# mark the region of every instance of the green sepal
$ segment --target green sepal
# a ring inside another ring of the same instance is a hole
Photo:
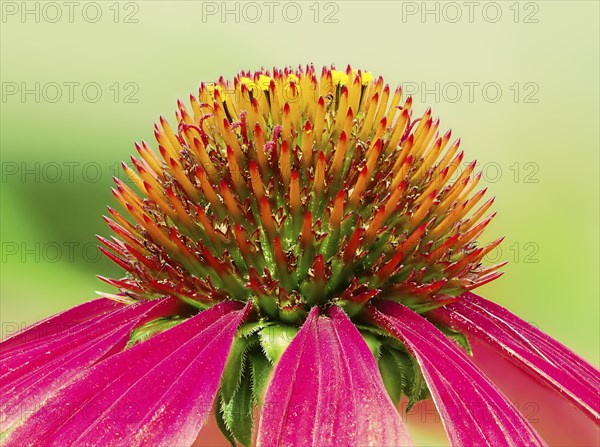
[[[355,317],[357,315],[362,312],[364,308],[367,303],[363,302],[356,302],[345,300],[340,300],[335,303],[339,306],[342,307],[346,314],[351,318]]]
[[[299,329],[293,326],[281,325],[273,325],[262,329],[259,333],[260,343],[266,356],[272,364],[276,363],[295,336]]]
[[[247,367],[243,372],[240,385],[234,393],[230,401],[227,404],[224,399],[221,399],[221,409],[225,424],[237,441],[243,445],[249,447],[252,441],[253,423],[253,411],[252,396],[250,380],[250,374]]]
[[[217,425],[219,429],[224,436],[228,441],[231,447],[236,447],[236,442],[234,437],[231,431],[227,425],[224,419],[224,415],[222,409],[222,397],[220,393],[219,393],[216,399],[217,404],[216,405],[215,417]]]
[[[229,403],[233,395],[239,387],[248,349],[257,344],[257,340],[256,337],[243,337],[238,334],[234,339],[223,372],[221,380],[221,389],[222,397],[225,403]]]
[[[270,362],[264,354],[264,353],[257,349],[255,349],[248,354],[248,358],[252,379],[252,396],[254,405],[262,406],[262,399],[264,391],[269,379],[273,367]]]
[[[396,338],[386,330],[375,326],[370,326],[358,324],[354,324],[360,332],[368,332],[378,336],[382,337],[385,345],[401,351],[408,352],[405,346]]]
[[[307,315],[307,311],[302,307],[297,307],[293,308],[284,308],[280,309],[279,314],[279,318],[283,323],[291,324],[298,323],[305,319]]]
[[[408,381],[407,385],[404,392],[408,397],[409,401],[406,409],[407,413],[416,403],[429,397],[430,393],[418,363],[414,357],[404,354],[404,357],[407,358],[410,365],[405,367],[412,380]]]
[[[373,334],[369,332],[364,331],[360,331],[361,335],[371,351],[376,360],[380,358],[382,351],[381,353],[382,342]]]
[[[392,338],[393,337],[387,330],[380,328],[376,326],[372,326],[359,324],[355,324],[356,327],[361,333],[367,331],[373,334],[384,337],[388,338]]]
[[[238,329],[237,334],[238,336],[247,338],[253,335],[265,327],[269,326],[272,323],[265,321],[255,321],[244,324]]]
[[[402,371],[394,357],[389,350],[384,349],[378,362],[379,371],[380,371],[384,385],[389,395],[395,406],[397,406],[402,395]]]
[[[435,326],[448,337],[452,339],[456,342],[472,357],[472,352],[470,344],[467,337],[463,333],[454,330],[450,328],[443,325],[436,324],[434,323]]]
[[[163,317],[150,321],[135,329],[131,332],[126,348],[128,348],[136,344],[147,340],[153,336],[169,329],[177,325],[185,320],[185,318],[179,317]]]
[[[411,355],[387,345],[383,349],[382,356],[378,364],[386,390],[395,404],[402,395],[407,395],[409,400],[406,411],[409,411],[416,403],[429,397],[430,393],[418,363],[415,358]],[[398,396],[398,386],[401,390],[399,398]],[[394,362],[395,366],[391,363]]]

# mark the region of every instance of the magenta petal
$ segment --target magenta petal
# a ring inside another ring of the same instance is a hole
[[[135,327],[149,320],[171,314],[180,307],[179,301],[174,298],[165,300],[147,301],[129,305],[112,306],[107,303],[99,307],[79,305],[76,312],[67,312],[36,326],[38,329],[44,326],[48,329],[58,329],[56,333],[34,329],[25,331],[20,338],[20,343],[13,344],[0,352],[0,431],[6,430],[21,418],[88,368],[109,354],[124,348],[131,332]],[[102,308],[102,312],[97,312],[97,316],[87,319],[80,311],[84,307],[89,307],[93,316],[95,310]],[[75,321],[69,326],[66,314],[71,314]],[[36,331],[40,338],[32,336]]]
[[[341,447],[374,445],[391,446],[413,445],[405,427],[385,390],[373,356],[360,334],[343,311],[336,306],[330,310],[330,318],[318,315],[318,308],[313,308],[304,324],[279,361],[266,394],[258,432],[258,445],[263,447],[296,446]]]
[[[472,360],[504,393],[527,420],[532,424],[547,443],[552,446],[587,447],[600,447],[600,431],[587,415],[566,401],[563,396],[551,389],[537,377],[522,369],[492,347],[478,338],[470,338],[470,344],[473,354]]]
[[[446,321],[458,330],[474,336],[498,350],[511,361],[532,375],[542,380],[548,385],[570,400],[596,423],[600,424],[600,372],[566,347],[547,335],[502,307],[471,293],[466,293],[460,301],[439,309],[432,313],[433,317]]]
[[[402,341],[417,359],[436,405],[440,413],[446,431],[453,446],[539,446],[545,444],[536,432],[498,389],[470,360],[463,352],[438,329],[426,319],[403,305],[385,301],[377,304],[379,311],[371,306],[371,315],[376,323],[385,328]]]
[[[68,330],[77,324],[106,313],[111,312],[126,305],[107,298],[103,298],[84,303],[36,323],[13,335],[0,343],[0,355],[9,349],[26,342],[57,334]]]
[[[110,357],[88,370],[71,384],[62,389],[20,426],[15,429],[5,443],[5,447],[20,447],[36,445],[70,447],[99,446],[176,446],[192,445],[211,407],[218,388],[226,359],[237,328],[248,309],[238,302],[230,301],[215,306],[148,340]]]

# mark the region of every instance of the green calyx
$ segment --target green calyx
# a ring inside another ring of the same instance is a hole
[[[289,345],[299,330],[297,327],[278,324],[266,327],[259,332],[260,345],[265,356],[273,364],[277,363],[277,362],[285,350]]]
[[[395,405],[397,406],[402,396],[408,396],[408,401],[407,412],[416,403],[429,397],[430,393],[415,358],[399,350],[387,346],[382,350],[382,354],[378,362],[379,369],[385,386],[387,391]]]
[[[300,329],[296,326],[269,322],[259,321],[247,323],[241,326],[236,335],[223,373],[218,401],[217,421],[221,430],[233,446],[239,443],[245,446],[251,445],[255,419],[254,410],[261,407],[270,377],[279,360]],[[410,410],[416,403],[430,397],[430,393],[418,363],[402,343],[383,329],[371,325],[355,324],[370,350],[378,366],[384,386],[394,404],[398,406],[403,397],[407,398],[406,412]],[[445,334],[470,354],[470,347],[467,338],[461,333],[440,325],[436,325]]]
[[[131,347],[138,343],[145,341],[153,336],[163,332],[177,325],[185,320],[186,318],[179,316],[170,316],[168,317],[162,317],[148,322],[134,329],[130,335],[126,348]]]
[[[232,446],[241,445],[250,446],[252,442],[256,410],[263,405],[264,396],[271,376],[278,362],[300,329],[299,325],[270,321],[263,318],[258,320],[245,322],[238,329],[231,346],[223,371],[216,403],[217,407],[216,418],[219,427]],[[405,345],[382,328],[374,326],[360,319],[360,315],[355,318],[355,325],[372,354],[377,365],[385,388],[395,406],[398,406],[403,398],[407,399],[406,411],[410,410],[415,404],[429,397],[430,393],[418,363],[407,349]],[[142,342],[183,322],[188,317],[173,316],[159,318],[148,322],[135,329],[130,336],[127,348]],[[467,353],[471,354],[469,342],[465,335],[440,324],[435,324],[443,333],[464,349]]]
[[[251,445],[254,421],[253,412],[254,408],[261,406],[265,389],[274,365],[293,338],[298,329],[289,326],[285,327],[264,322],[249,322],[240,327],[233,342],[222,377],[218,401],[217,422],[220,429],[232,446],[236,446],[236,441],[245,446]]]

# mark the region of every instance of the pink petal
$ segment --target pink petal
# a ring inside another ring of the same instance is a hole
[[[22,416],[26,416],[37,406],[88,368],[113,352],[122,350],[125,346],[132,330],[146,321],[174,313],[180,306],[180,300],[172,299],[141,302],[129,305],[112,306],[116,310],[108,311],[111,306],[102,306],[107,310],[89,319],[70,311],[66,311],[79,322],[68,327],[67,315],[62,314],[21,334],[19,343],[12,344],[0,354],[0,431],[6,430]],[[62,329],[55,333],[38,331],[43,325],[48,329]],[[32,337],[36,331],[40,337]],[[86,306],[78,306],[78,311]]]
[[[552,446],[575,447],[598,447],[600,443],[600,431],[587,415],[574,406],[565,401],[563,396],[551,389],[537,377],[530,374],[513,363],[505,355],[499,355],[498,351],[478,338],[472,338],[470,344],[473,354],[472,360],[505,394],[528,421],[532,424],[547,443]]]
[[[265,447],[302,446],[334,447],[375,445],[396,446],[413,445],[405,427],[385,390],[374,359],[366,343],[344,312],[339,307],[333,307],[330,312],[330,318],[319,316],[319,310],[315,307],[311,311],[305,323],[278,362],[266,395],[259,428],[257,445]]]
[[[158,446],[191,445],[201,428],[214,400],[228,353],[237,328],[249,309],[238,302],[230,301],[215,306],[144,342],[108,358],[87,371],[51,398],[22,425],[16,428],[5,442],[5,447],[21,447],[34,445],[83,447],[88,446]]]
[[[446,431],[453,446],[536,446],[545,445],[542,439],[492,382],[477,369],[467,356],[437,328],[423,317],[403,305],[387,301],[377,303],[378,310],[371,306],[370,311],[373,320],[403,342],[417,359],[442,419]]]
[[[544,382],[572,402],[595,422],[600,425],[600,372],[566,347],[531,325],[500,306],[471,293],[463,294],[463,299],[433,312],[433,317],[446,321],[458,330],[474,336],[493,347],[518,366]]]
[[[36,323],[13,335],[0,343],[0,356],[9,349],[23,343],[59,333],[68,330],[77,324],[95,317],[115,310],[126,305],[107,298],[103,298],[84,303]]]

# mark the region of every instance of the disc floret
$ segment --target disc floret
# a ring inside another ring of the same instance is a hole
[[[451,132],[441,133],[430,109],[415,119],[411,96],[403,100],[400,86],[393,93],[384,80],[361,70],[324,68],[319,74],[310,66],[303,68],[239,73],[231,83],[222,78],[213,84],[202,84],[196,97],[191,95],[189,109],[179,100],[175,128],[162,117],[154,129],[160,157],[144,142],[136,145],[140,157],[131,159],[133,167],[123,166],[139,193],[118,179],[113,193],[132,220],[109,207],[110,217],[105,219],[119,238],[101,239],[104,252],[128,272],[126,278],[103,279],[137,300],[174,295],[199,308],[206,308],[226,299],[253,300],[259,313],[267,319],[295,324],[301,323],[311,307],[336,303],[354,316],[373,298],[398,301],[421,313],[454,300],[456,296],[499,277],[498,266],[484,267],[481,259],[501,241],[480,247],[475,243],[494,215],[485,216],[494,199],[481,203],[486,190],[473,193],[482,175],[474,173],[475,162],[462,169],[463,152],[459,151],[460,139],[451,143]]]

